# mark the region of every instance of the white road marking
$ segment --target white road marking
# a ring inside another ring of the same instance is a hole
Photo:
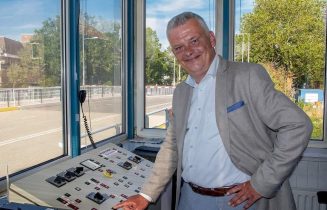
[[[53,133],[57,132],[62,130],[62,128],[55,128],[53,129],[52,129],[44,131],[37,133],[32,134],[19,137],[15,138],[14,138],[0,142],[0,147],[17,142],[26,140],[37,137]]]
[[[17,142],[28,140],[33,138],[42,136],[50,134],[61,131],[63,129],[61,128],[55,128],[53,129],[52,129],[36,133],[19,137],[6,140],[0,142],[0,147]],[[110,115],[112,116],[107,116],[99,118],[98,118],[91,120],[94,122],[106,119],[117,116],[118,115]]]

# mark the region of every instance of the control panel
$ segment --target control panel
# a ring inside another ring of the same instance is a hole
[[[139,193],[144,182],[149,175],[153,165],[153,163],[122,148],[110,143],[77,157],[67,160],[24,178],[10,184],[10,202],[26,202],[38,205],[62,209],[72,209],[76,210],[80,209],[91,210],[110,209],[117,203],[126,199],[130,196]]]

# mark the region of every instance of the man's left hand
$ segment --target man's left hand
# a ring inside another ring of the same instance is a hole
[[[235,196],[229,201],[229,205],[234,207],[244,202],[246,202],[244,206],[244,209],[247,209],[260,198],[262,197],[259,193],[255,191],[255,190],[250,183],[250,181],[248,181],[241,184],[237,185],[231,189],[227,192],[227,195],[235,194]]]

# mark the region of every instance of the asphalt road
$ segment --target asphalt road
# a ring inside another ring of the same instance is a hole
[[[52,103],[46,104],[22,107],[17,111],[0,112],[0,177],[5,175],[4,167],[8,164],[9,173],[15,172],[21,169],[29,167],[42,162],[59,156],[63,154],[62,141],[62,119],[63,117],[61,103]],[[122,124],[122,102],[120,97],[110,97],[110,98],[86,100],[83,106],[84,112],[87,117],[89,126],[92,128],[92,132],[99,132],[93,135],[94,140],[97,141],[116,135],[116,128],[107,129],[108,127]],[[172,96],[148,96],[146,102],[146,113],[154,112],[171,106]],[[150,116],[150,127],[164,122],[164,112],[160,112]],[[85,134],[85,129],[81,118],[81,134],[82,132],[81,142],[82,146],[91,144]]]

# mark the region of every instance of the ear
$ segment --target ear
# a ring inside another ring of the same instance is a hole
[[[211,30],[209,33],[210,42],[212,47],[215,47],[216,45],[216,40],[215,35]]]

